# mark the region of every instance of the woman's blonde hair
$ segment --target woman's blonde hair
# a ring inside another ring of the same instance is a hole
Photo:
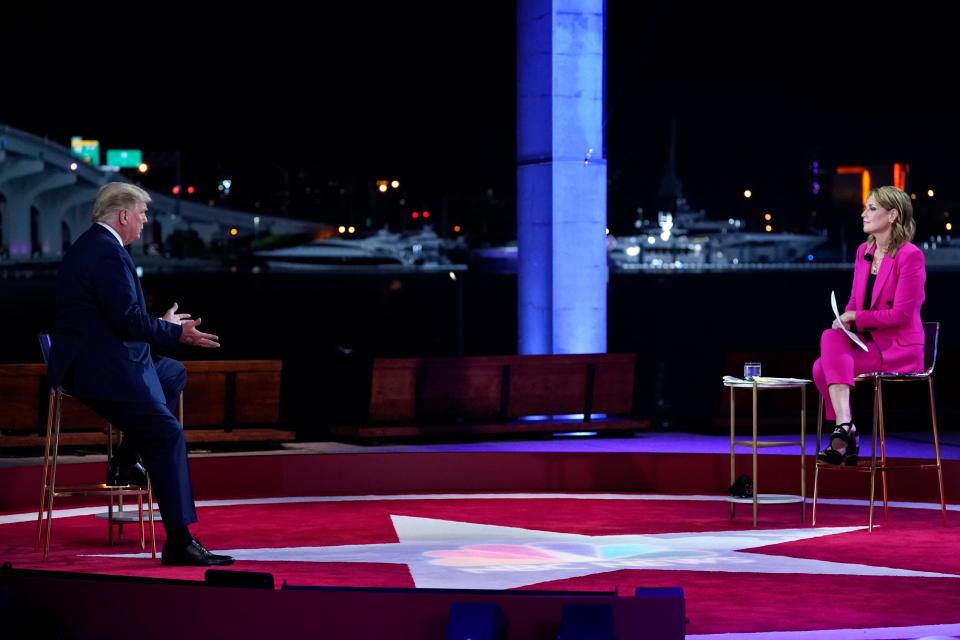
[[[100,188],[97,194],[93,209],[92,217],[94,222],[103,221],[119,210],[124,209],[132,211],[140,203],[149,204],[152,199],[146,191],[130,183],[118,182],[111,182]]]
[[[894,256],[899,248],[913,239],[916,229],[916,225],[913,215],[913,209],[910,196],[899,188],[891,186],[882,186],[870,191],[868,197],[874,197],[878,205],[888,210],[896,210],[898,214],[892,223],[890,243],[887,249],[888,255]],[[876,238],[872,234],[868,238],[868,244],[876,245]]]

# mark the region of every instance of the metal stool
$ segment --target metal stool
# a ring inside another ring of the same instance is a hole
[[[137,498],[141,549],[145,549],[145,528],[143,512],[143,500],[147,500],[150,526],[152,558],[156,558],[156,543],[154,521],[152,487],[148,477],[147,486],[92,484],[57,486],[56,481],[62,402],[64,397],[71,397],[60,386],[50,389],[49,399],[43,470],[41,480],[41,493],[37,524],[36,549],[42,546],[44,561],[48,556],[52,525],[53,500],[58,497],[83,496],[102,496],[108,499],[108,516],[109,540],[112,544],[113,511],[114,497],[133,496]],[[39,337],[45,363],[48,363],[51,344],[50,335],[41,333]]]
[[[920,373],[873,372],[857,375],[856,381],[872,380],[874,388],[874,400],[872,438],[872,454],[869,463],[850,467],[816,462],[813,496],[812,525],[816,526],[816,513],[819,473],[821,469],[831,470],[870,472],[870,488],[869,531],[872,532],[875,497],[875,473],[880,470],[883,495],[884,517],[888,515],[887,470],[907,468],[936,469],[939,483],[941,509],[944,525],[947,526],[947,516],[933,383],[933,373],[936,362],[939,332],[939,322],[925,322],[923,325],[925,337],[924,354],[924,371]],[[887,382],[925,381],[928,383],[935,456],[935,464],[919,464],[888,466],[885,453],[885,431],[882,392],[882,383]],[[821,441],[822,427],[824,411],[824,397],[820,396],[817,426],[817,447]],[[880,452],[880,459],[878,465],[877,456],[878,447]]]

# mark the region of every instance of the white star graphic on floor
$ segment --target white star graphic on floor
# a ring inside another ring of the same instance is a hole
[[[218,550],[243,561],[349,562],[407,564],[416,587],[455,589],[508,589],[619,570],[677,570],[718,572],[954,578],[958,575],[744,552],[745,549],[859,531],[866,527],[817,528],[595,536],[395,515],[391,518],[400,542],[356,545]],[[108,557],[145,558],[150,554],[97,554]]]

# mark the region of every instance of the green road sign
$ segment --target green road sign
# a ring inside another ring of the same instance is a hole
[[[100,144],[98,140],[87,140],[77,137],[71,137],[71,149],[74,155],[78,156],[82,161],[88,164],[96,165],[100,165]]]
[[[106,152],[106,164],[112,166],[123,168],[137,168],[142,162],[142,151],[138,149],[108,149]]]

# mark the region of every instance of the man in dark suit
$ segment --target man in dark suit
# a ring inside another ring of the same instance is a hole
[[[58,273],[56,289],[56,322],[48,374],[52,385],[61,385],[124,433],[124,441],[110,466],[110,480],[137,480],[137,451],[151,477],[167,538],[162,553],[163,565],[225,565],[233,562],[232,557],[211,553],[191,535],[188,525],[197,521],[182,426],[174,416],[175,405],[187,379],[182,363],[152,355],[151,348],[170,349],[181,343],[206,348],[219,348],[218,336],[197,330],[202,320],[178,313],[176,304],[160,318],[150,317],[132,258],[124,247],[139,238],[147,218],[148,193],[132,184],[113,182],[100,188],[93,209],[94,224],[78,238],[66,255]]]

